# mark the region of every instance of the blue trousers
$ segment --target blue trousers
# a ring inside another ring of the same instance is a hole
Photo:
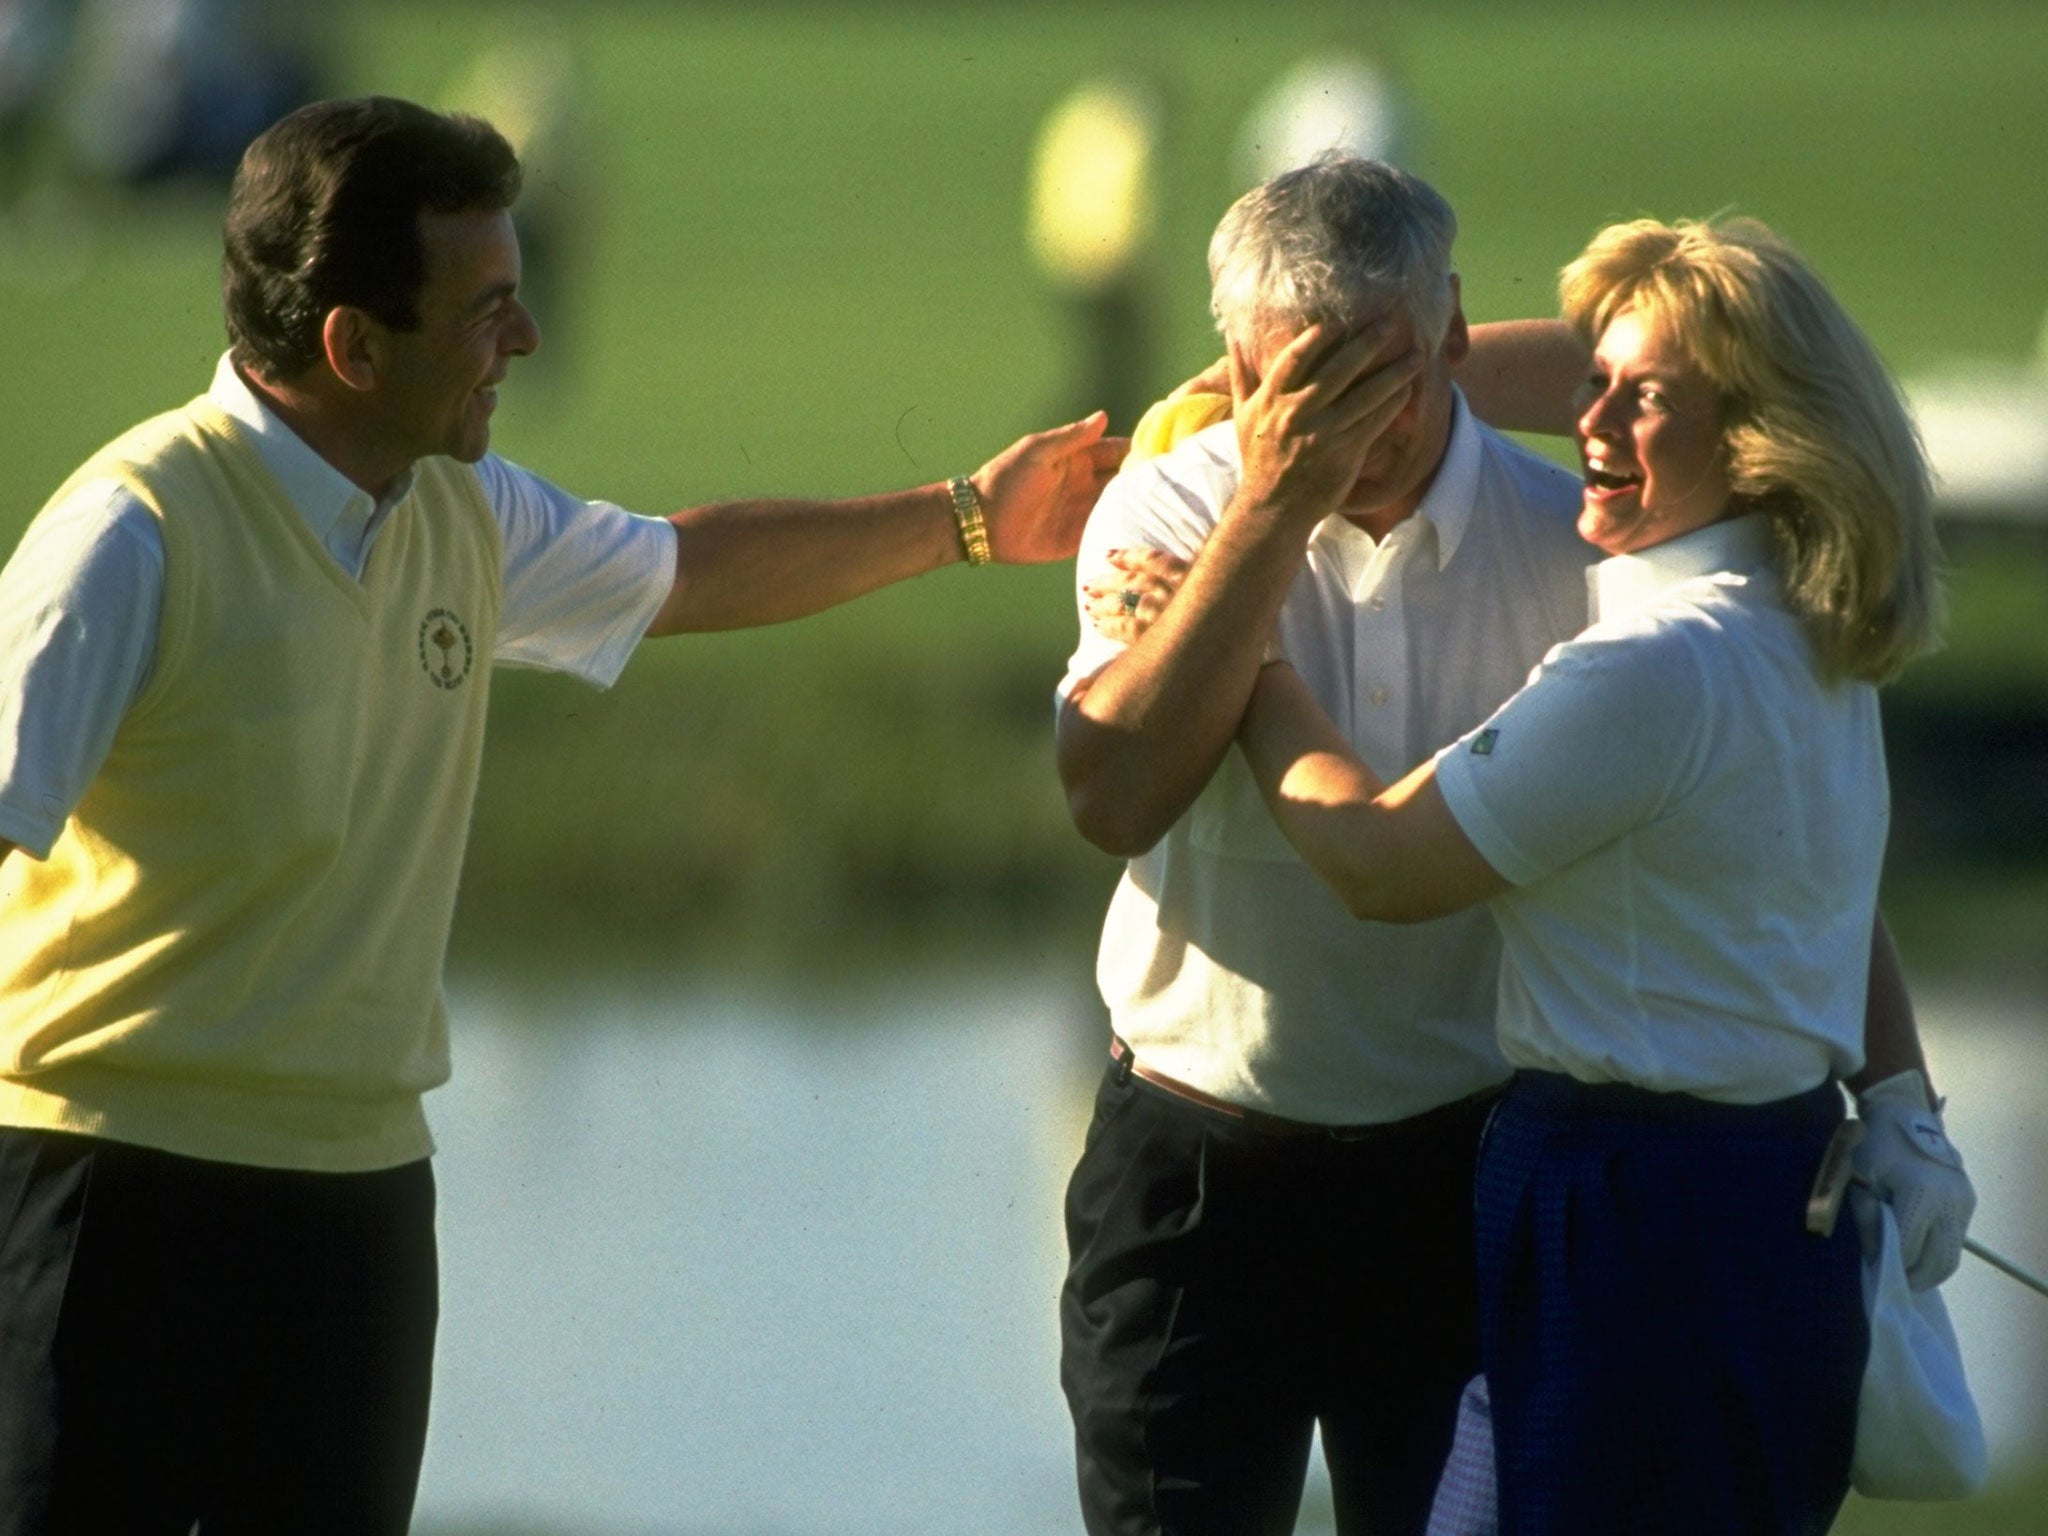
[[[1493,1401],[1502,1536],[1818,1536],[1829,1528],[1848,1490],[1857,1396],[1868,1347],[1854,1225],[1844,1217],[1825,1238],[1805,1229],[1805,1202],[1843,1106],[1834,1084],[1764,1106],[1733,1106],[1619,1085],[1588,1085],[1550,1074],[1522,1073],[1496,1108],[1482,1147],[1476,1190],[1482,1348]]]

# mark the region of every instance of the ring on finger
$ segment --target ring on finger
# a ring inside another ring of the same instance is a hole
[[[1139,593],[1133,589],[1126,588],[1120,592],[1119,599],[1121,610],[1126,614],[1135,614],[1140,606],[1141,598]]]

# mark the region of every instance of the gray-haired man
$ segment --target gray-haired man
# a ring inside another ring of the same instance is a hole
[[[1064,1381],[1076,1426],[1082,1504],[1091,1533],[1291,1530],[1319,1426],[1342,1531],[1420,1532],[1466,1381],[1477,1369],[1469,1212],[1473,1155],[1488,1096],[1508,1074],[1493,1039],[1496,938],[1484,909],[1407,928],[1357,923],[1287,849],[1230,744],[1266,647],[1276,639],[1365,758],[1391,780],[1486,717],[1547,650],[1586,623],[1578,479],[1475,421],[1451,380],[1469,345],[1450,253],[1456,218],[1420,180],[1380,163],[1334,156],[1268,181],[1230,209],[1210,246],[1215,308],[1229,351],[1236,416],[1123,473],[1095,508],[1077,567],[1086,582],[1119,550],[1149,548],[1194,561],[1172,605],[1127,648],[1095,630],[1083,586],[1081,640],[1062,687],[1058,761],[1076,824],[1093,843],[1131,860],[1106,919],[1097,973],[1113,1026],[1112,1061],[1067,1202],[1071,1268],[1062,1303]],[[1301,563],[1211,533],[1231,499],[1300,497],[1341,505],[1318,529]]]

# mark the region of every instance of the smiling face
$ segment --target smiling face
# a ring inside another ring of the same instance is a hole
[[[497,384],[504,379],[512,357],[530,354],[540,342],[536,322],[517,297],[521,258],[509,212],[423,213],[419,223],[426,256],[425,274],[417,302],[419,325],[410,331],[378,327],[377,391],[380,414],[407,462],[430,454],[473,463],[488,451]]]
[[[1694,365],[1688,355],[1635,310],[1627,308],[1614,316],[1599,338],[1575,433],[1586,474],[1578,532],[1609,556],[1646,549],[1716,522],[1728,513],[1731,489],[1723,443],[1724,403],[1717,389]]]

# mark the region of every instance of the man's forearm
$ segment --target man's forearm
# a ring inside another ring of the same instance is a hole
[[[1304,542],[1286,532],[1226,518],[1198,555],[1173,601],[1150,629],[1076,693],[1060,712],[1056,759],[1078,830],[1104,850],[1129,858],[1151,847],[1192,804],[1230,746],[1282,604],[1302,561]]]
[[[1242,464],[1236,492],[1164,615],[1124,654],[1071,700],[1058,723],[1058,761],[1072,816],[1081,833],[1107,851],[1130,857],[1152,846],[1193,802],[1230,745],[1279,614],[1315,526],[1345,503],[1376,440],[1413,399],[1423,355],[1384,318],[1348,335],[1327,324],[1310,324],[1281,344],[1260,373],[1234,342],[1230,351],[1234,414]]]
[[[841,501],[759,500],[720,503],[686,509],[670,516],[678,538],[678,581],[648,632],[654,636],[771,624],[805,616],[963,557],[948,487],[935,484],[899,492]]]
[[[978,524],[974,558],[1014,565],[1072,558],[1089,511],[1123,456],[1128,442],[1104,435],[1106,417],[1100,414],[1018,439],[964,479],[973,494],[957,509],[948,483],[846,500],[748,500],[688,508],[671,516],[678,542],[675,586],[647,632],[653,635],[764,625],[804,616],[966,557],[966,535]]]

